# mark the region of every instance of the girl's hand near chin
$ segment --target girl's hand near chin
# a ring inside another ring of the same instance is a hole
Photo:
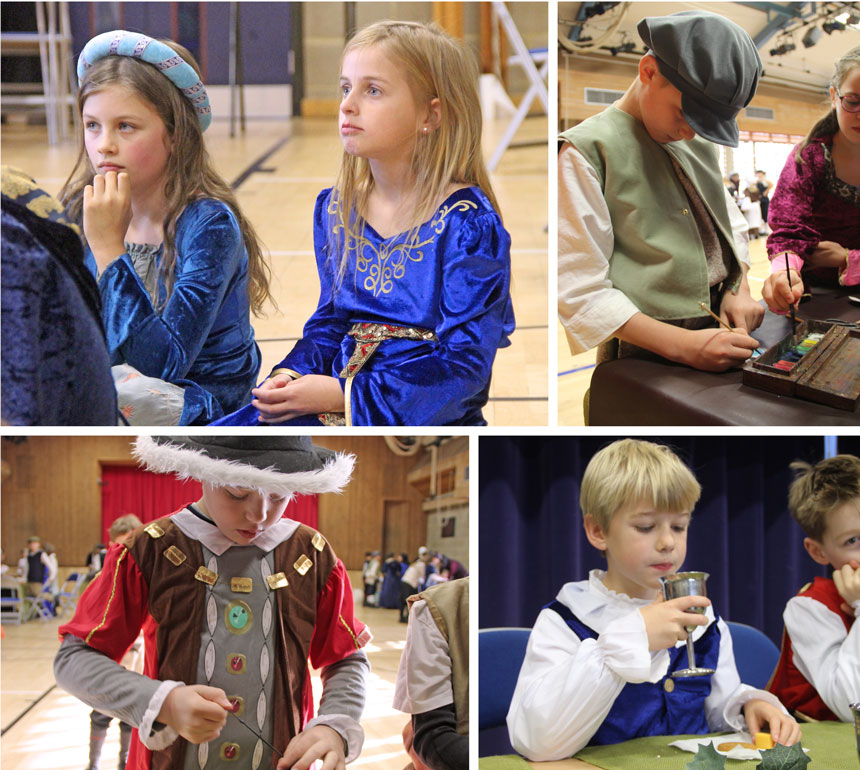
[[[93,180],[93,184],[85,186],[83,196],[83,223],[85,236],[95,259],[99,273],[103,272],[113,261],[125,252],[124,238],[132,219],[130,184],[128,173],[124,171],[118,172],[110,171],[103,175],[96,175]]]

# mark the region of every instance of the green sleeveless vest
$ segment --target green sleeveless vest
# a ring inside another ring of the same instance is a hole
[[[683,188],[675,172],[668,154],[675,158],[700,196],[715,224],[740,263],[735,244],[715,146],[701,137],[660,145],[653,141],[640,121],[613,105],[562,134],[559,138],[574,145],[597,173],[610,214],[614,237],[614,250],[611,257],[608,277],[614,287],[620,290],[644,313],[661,321],[705,316],[698,303],[710,304],[707,263],[700,235]],[[741,273],[738,263],[738,271],[732,271],[729,279],[731,291],[736,291]]]

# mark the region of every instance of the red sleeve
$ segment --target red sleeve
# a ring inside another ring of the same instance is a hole
[[[83,640],[90,646],[102,652],[118,662],[137,637],[148,615],[148,586],[137,564],[124,546],[115,544],[109,550],[102,570],[81,595],[73,618],[57,630],[61,638],[67,634],[75,635]]]
[[[347,657],[368,643],[372,635],[366,626],[354,617],[353,591],[345,567],[339,558],[318,598],[317,607],[317,619],[310,647],[310,662],[315,669],[332,664]]]

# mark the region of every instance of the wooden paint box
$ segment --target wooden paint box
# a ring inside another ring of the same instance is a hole
[[[796,334],[789,334],[756,359],[747,361],[743,368],[743,384],[780,394],[800,398],[847,410],[854,410],[860,398],[860,329],[821,321],[810,320],[799,322]],[[823,334],[822,339],[786,371],[775,365],[793,350],[810,334]]]

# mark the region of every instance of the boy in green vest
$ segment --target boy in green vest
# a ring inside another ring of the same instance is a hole
[[[747,32],[720,15],[701,11],[687,11],[668,16],[642,19],[636,27],[648,50],[639,63],[638,76],[618,102],[562,134],[559,158],[559,312],[573,354],[598,346],[598,362],[629,355],[642,348],[699,369],[717,371],[741,364],[759,344],[748,334],[760,324],[765,310],[750,295],[746,274],[749,263],[746,221],[724,188],[715,144],[738,146],[737,113],[752,100],[763,65]],[[700,303],[720,316],[734,331],[718,326]]]

